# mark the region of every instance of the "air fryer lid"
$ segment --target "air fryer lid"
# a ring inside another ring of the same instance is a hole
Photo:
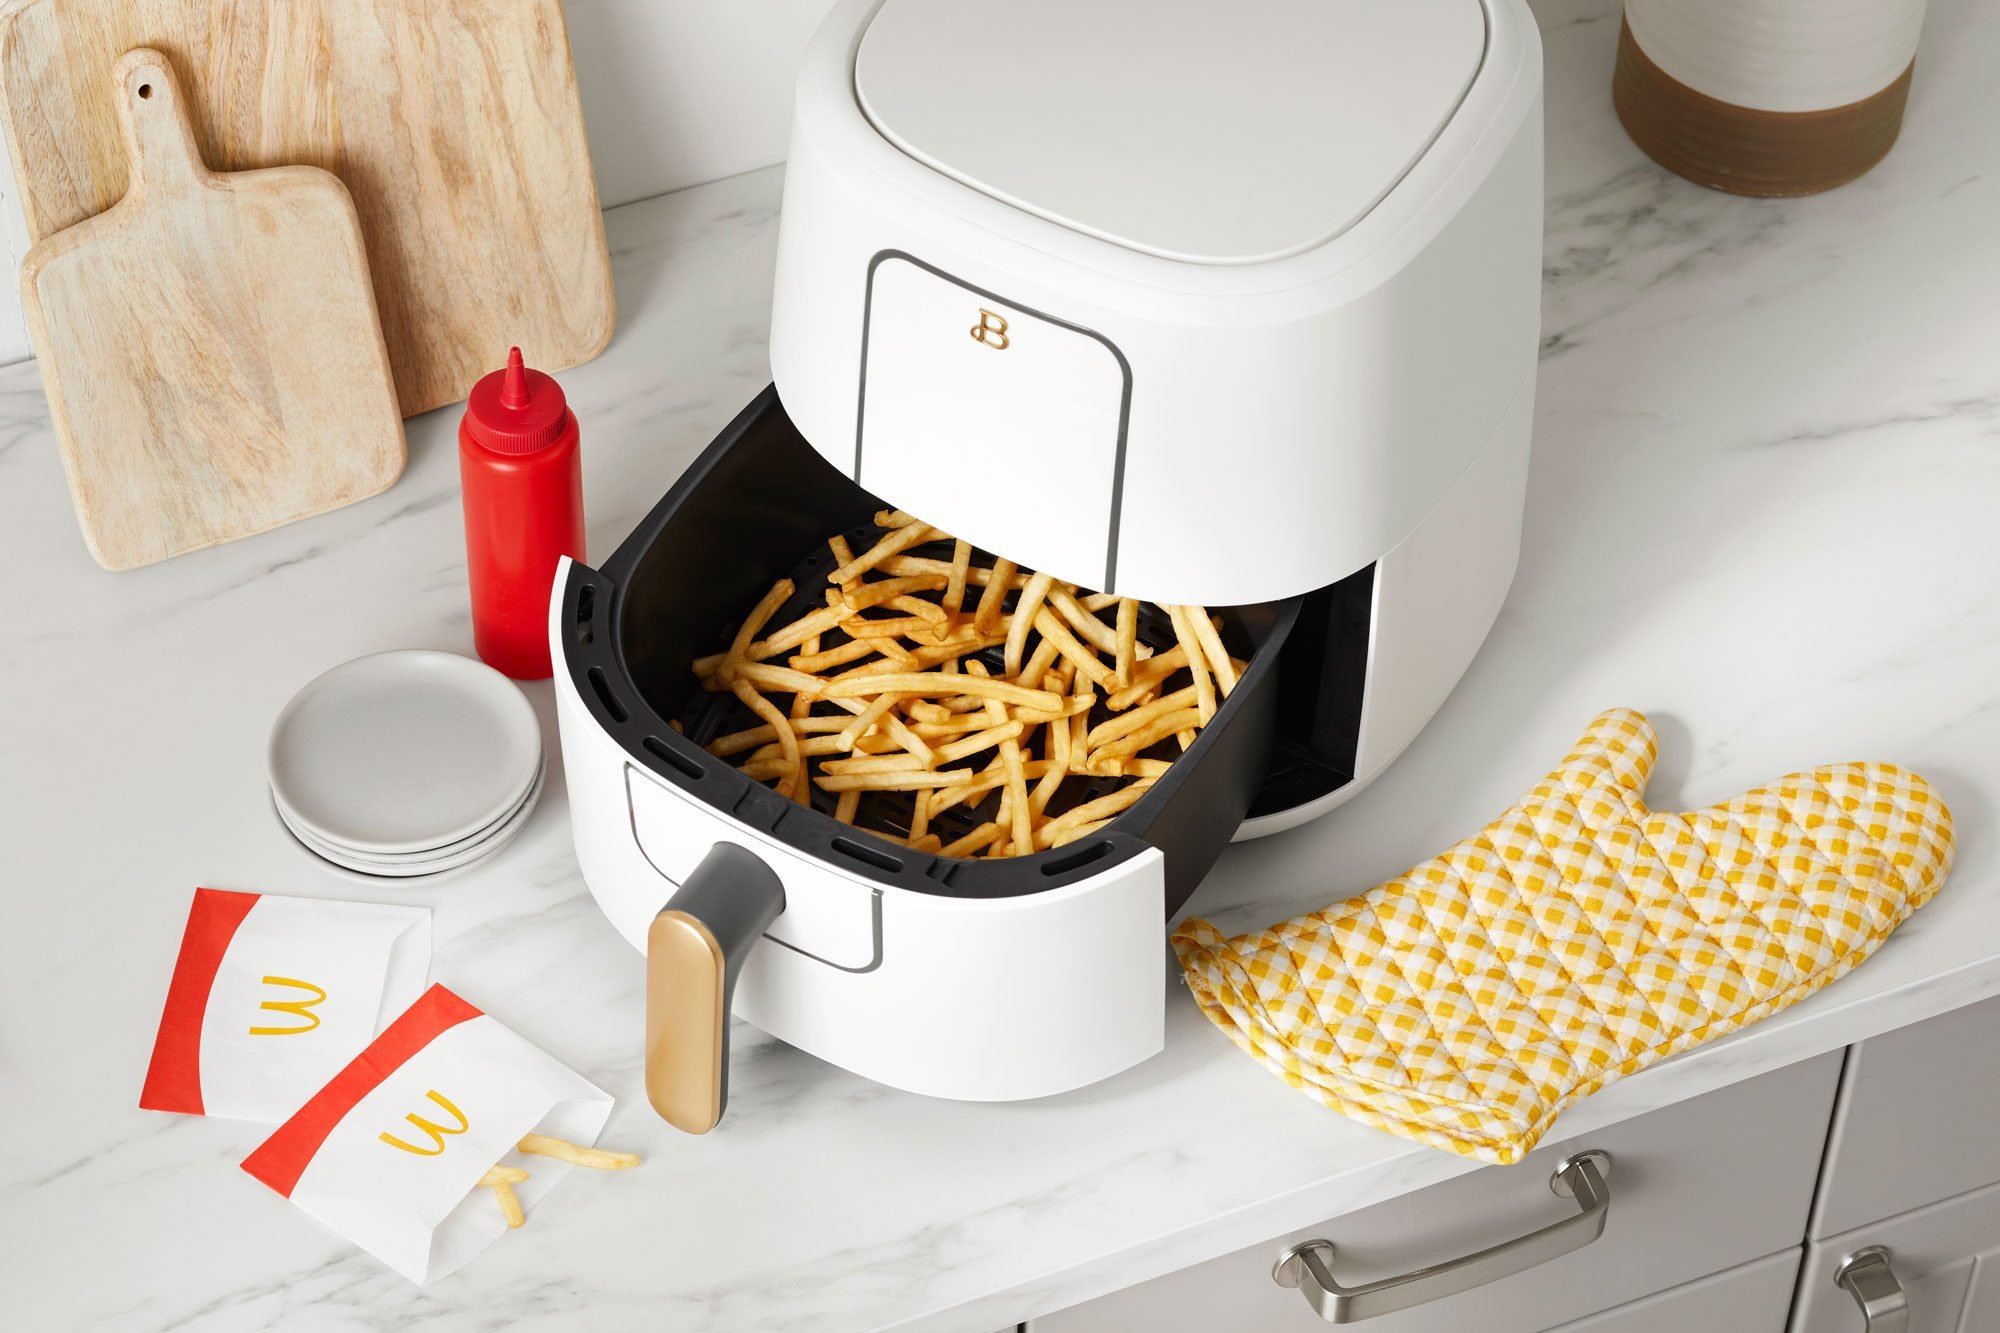
[[[1201,263],[1246,263],[1295,254],[1326,242],[1357,222],[1404,176],[1453,114],[1481,66],[1488,38],[1480,0],[1113,0],[887,0],[870,21],[856,56],[854,87],[862,110],[880,133],[911,157],[988,195],[1088,234],[1143,252]]]

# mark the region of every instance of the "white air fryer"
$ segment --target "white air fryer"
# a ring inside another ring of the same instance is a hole
[[[816,35],[799,78],[769,345],[775,383],[734,421],[600,571],[565,563],[550,615],[577,856],[603,911],[649,957],[649,1092],[670,1121],[700,1131],[722,1113],[729,1009],[789,1043],[891,1086],[942,1097],[996,1101],[1054,1094],[1118,1073],[1160,1049],[1168,990],[1164,928],[1229,838],[1270,834],[1334,809],[1397,757],[1457,682],[1497,614],[1517,561],[1538,341],[1542,183],[1539,40],[1523,0],[1008,0],[844,0]],[[1251,668],[1194,747],[1135,806],[1095,836],[1036,856],[967,862],[918,853],[777,797],[702,748],[745,720],[691,672],[779,576],[823,584],[826,536],[849,529],[860,544],[883,504],[1080,587],[1221,610],[1230,646]]]

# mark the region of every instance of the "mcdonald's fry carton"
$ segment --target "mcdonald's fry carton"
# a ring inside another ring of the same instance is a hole
[[[496,1164],[522,1168],[529,1176],[512,1187],[527,1212],[573,1168],[556,1157],[522,1155],[515,1145],[531,1132],[590,1146],[612,1110],[612,1097],[440,984],[432,987],[242,1163],[245,1170],[419,1285],[447,1276],[472,1259],[507,1228],[499,1203],[480,1180]]]
[[[429,909],[198,889],[191,906],[141,1097],[141,1108],[275,1123],[289,1116],[424,990],[430,963]]]

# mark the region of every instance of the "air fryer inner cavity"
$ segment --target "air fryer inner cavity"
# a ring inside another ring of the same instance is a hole
[[[734,694],[698,689],[688,695],[677,719],[689,741],[704,747],[721,735],[759,726],[761,722]],[[774,615],[768,625],[773,630],[824,606],[827,577],[835,563],[829,546],[823,540],[788,572],[796,592]],[[916,793],[895,791],[863,792],[854,822],[857,828],[908,835]],[[947,844],[996,818],[1004,789],[997,789],[981,799],[949,808],[932,821],[929,828]],[[1063,783],[1047,809],[1051,816],[1127,785],[1132,779],[1073,774]],[[1157,653],[1174,647],[1177,640],[1167,615],[1155,604],[1141,602],[1137,637]],[[1211,608],[1223,618],[1224,644],[1235,657],[1250,658],[1252,648],[1229,608]],[[867,550],[885,534],[871,521],[848,528],[842,535],[856,553]],[[727,648],[740,619],[718,624],[712,637],[698,652],[702,655]],[[953,557],[952,541],[939,540],[913,548],[909,554],[948,561]],[[1003,648],[996,646],[961,658],[982,660],[995,675],[1002,674]],[[1178,741],[1170,738],[1145,752],[1147,757],[1172,760],[1180,754]],[[833,795],[813,787],[812,808],[831,815],[836,802]],[[992,754],[981,753],[949,766],[977,769],[991,760]],[[1115,715],[1100,701],[1089,718],[1092,727]],[[825,650],[849,641],[847,634],[830,631],[821,641]],[[992,553],[974,550],[973,565],[992,566]],[[870,618],[891,618],[901,614],[881,607]],[[1010,591],[1005,604],[1011,609],[1020,594]]]

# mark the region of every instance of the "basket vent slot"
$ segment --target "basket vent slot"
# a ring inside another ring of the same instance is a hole
[[[641,742],[649,753],[692,780],[700,780],[704,775],[704,769],[694,760],[674,750],[658,737],[648,736]]]
[[[889,855],[840,836],[831,838],[831,847],[846,856],[889,873],[899,872],[902,868],[901,862]]]
[[[573,632],[574,641],[581,646],[587,646],[594,641],[594,628],[592,624],[595,598],[595,585],[585,584],[579,590],[576,604],[575,621]]]
[[[1111,843],[1104,841],[1096,841],[1082,845],[1063,857],[1044,863],[1041,867],[1041,872],[1044,876],[1053,877],[1066,874],[1102,858],[1112,851]]]
[[[625,723],[629,717],[628,711],[612,692],[601,668],[592,666],[588,671],[587,677],[600,703],[617,723]]]

